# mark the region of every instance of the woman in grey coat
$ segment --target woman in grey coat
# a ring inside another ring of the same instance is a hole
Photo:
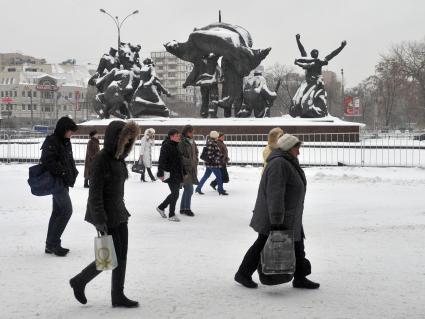
[[[235,281],[248,288],[255,288],[259,285],[252,280],[252,275],[255,271],[260,261],[260,255],[266,243],[270,231],[286,229],[294,231],[296,266],[293,283],[294,288],[318,289],[320,285],[305,278],[311,273],[311,264],[305,257],[302,219],[306,189],[306,178],[298,160],[299,150],[301,143],[297,137],[285,133],[277,142],[277,147],[270,155],[267,160],[267,165],[263,173],[260,183],[257,198],[250,225],[258,234],[258,238],[247,252],[235,276]]]

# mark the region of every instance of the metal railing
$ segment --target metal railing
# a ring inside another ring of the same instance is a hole
[[[425,135],[409,133],[395,134],[383,134],[364,132],[360,133],[340,133],[296,134],[303,144],[299,158],[302,165],[307,166],[335,166],[339,165],[385,167],[391,166],[404,167],[425,167]],[[9,163],[38,163],[41,153],[41,147],[46,135],[27,132],[17,134],[8,132],[0,132],[0,162]],[[228,148],[231,165],[248,165],[259,166],[263,164],[262,152],[267,143],[267,134],[228,134],[225,141]],[[77,163],[83,163],[85,159],[86,146],[89,139],[87,135],[81,136],[72,136],[73,155]],[[166,135],[156,135],[156,140],[152,152],[152,156],[154,163],[158,161],[161,144]],[[128,162],[133,162],[138,159],[140,151],[140,139],[138,139],[131,153],[127,159]],[[206,141],[206,137],[202,135],[196,135],[195,137],[200,153]],[[100,143],[103,144],[103,136],[100,136]]]

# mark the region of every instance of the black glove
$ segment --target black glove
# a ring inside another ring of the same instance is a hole
[[[102,234],[100,235],[104,235],[107,234],[108,230],[108,228],[106,224],[104,222],[103,224],[95,225],[97,231],[98,231]]]
[[[277,231],[286,230],[286,229],[283,224],[272,224],[270,228],[271,231]]]

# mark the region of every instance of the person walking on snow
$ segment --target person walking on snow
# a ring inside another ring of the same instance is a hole
[[[222,181],[223,184],[229,182],[229,175],[227,170],[227,166],[230,160],[228,156],[228,151],[227,147],[224,142],[225,137],[224,133],[220,132],[219,135],[219,139],[218,137],[217,143],[219,147],[221,155],[222,155],[221,160],[222,158],[220,170],[221,171]],[[217,178],[210,183],[211,188],[212,187],[215,191],[216,190],[217,184]]]
[[[112,270],[111,300],[113,307],[122,307],[129,308],[138,307],[138,302],[128,299],[124,293],[124,287],[126,271],[128,242],[128,219],[130,215],[124,203],[124,184],[128,177],[128,171],[125,161],[140,133],[138,125],[134,122],[126,122],[118,120],[110,123],[106,129],[104,140],[104,147],[95,157],[91,170],[88,199],[85,220],[94,225],[100,233],[112,235],[118,263],[117,267]],[[82,304],[86,304],[85,286],[101,272],[96,269],[96,262],[92,262],[77,275],[70,280],[70,285],[73,290],[75,298]]]
[[[301,143],[297,137],[285,133],[277,142],[277,147],[270,155],[267,160],[268,163],[262,175],[259,187],[257,198],[250,225],[258,234],[258,238],[248,250],[234,278],[236,282],[248,288],[257,288],[257,284],[252,279],[252,275],[257,269],[262,251],[267,241],[269,232],[273,230],[294,230],[294,246],[296,262],[294,277],[292,284],[294,288],[317,289],[321,285],[306,278],[311,272],[311,264],[305,257],[303,224],[302,222],[307,181],[305,174],[299,163],[298,158]]]
[[[154,147],[155,143],[155,130],[152,128],[150,128],[146,130],[141,140],[141,148],[139,160],[139,164],[143,163],[144,167],[143,171],[141,175],[141,180],[142,182],[146,182],[145,177],[145,171],[146,169],[148,173],[151,180],[152,181],[156,181],[156,180],[151,170],[152,166],[152,147]]]
[[[89,133],[90,139],[88,143],[87,144],[85,161],[84,178],[84,188],[89,188],[89,184],[90,168],[95,156],[99,151],[100,149],[100,145],[98,137],[98,134],[96,130],[94,130]]]
[[[191,209],[191,200],[193,193],[193,185],[197,185],[199,182],[197,177],[198,155],[198,149],[193,137],[194,133],[194,128],[190,125],[186,125],[182,131],[182,138],[178,145],[178,148],[182,158],[182,162],[184,169],[186,173],[183,180],[183,189],[184,189],[180,205],[180,214],[182,214],[193,217],[195,215]]]
[[[160,153],[157,176],[164,182],[167,183],[170,189],[170,193],[162,203],[156,209],[159,214],[164,218],[166,218],[165,210],[169,205],[169,221],[179,222],[180,220],[175,214],[175,208],[179,195],[179,191],[185,174],[180,153],[178,149],[178,145],[180,141],[180,135],[178,129],[171,129],[168,133],[166,138],[163,142]]]
[[[266,147],[264,148],[262,153],[263,157],[263,166],[264,168],[267,164],[267,160],[269,156],[272,152],[277,146],[277,142],[280,137],[284,134],[284,132],[281,128],[277,127],[272,129],[271,129],[268,134],[268,143]]]
[[[221,195],[228,195],[228,193],[223,189],[223,185],[221,173],[220,169],[222,161],[222,155],[219,146],[218,147],[217,140],[220,134],[216,131],[211,131],[206,145],[207,151],[207,158],[205,162],[206,169],[204,175],[201,179],[196,189],[196,192],[201,195],[204,195],[202,188],[204,184],[213,172],[216,177],[218,189],[218,193]]]
[[[41,147],[42,153],[41,152],[40,164],[55,177],[60,178],[63,183],[63,190],[52,195],[53,201],[53,208],[49,222],[45,248],[45,253],[63,257],[67,255],[70,250],[61,246],[61,237],[73,212],[72,203],[69,194],[69,188],[74,186],[78,173],[73,156],[71,142],[70,138],[77,129],[76,123],[70,117],[63,117],[58,120],[53,135],[47,136]]]

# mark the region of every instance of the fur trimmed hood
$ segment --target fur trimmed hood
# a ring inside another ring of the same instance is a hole
[[[134,121],[126,122],[118,120],[116,121],[112,121],[108,126],[105,132],[104,145],[105,150],[110,154],[116,159],[122,159],[126,158],[129,154],[136,140],[140,134],[140,128]]]

